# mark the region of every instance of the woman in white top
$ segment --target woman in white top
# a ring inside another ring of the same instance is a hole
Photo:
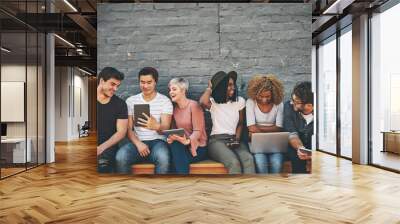
[[[236,85],[237,73],[233,71],[228,73],[221,71],[213,75],[208,87],[200,98],[200,104],[206,109],[210,110],[213,125],[208,146],[208,153],[210,158],[224,164],[230,174],[251,173],[255,173],[255,169],[254,160],[246,145],[240,142],[240,138],[242,131],[244,116],[245,100],[237,94],[237,89]]]
[[[282,131],[283,125],[283,103],[284,91],[282,83],[273,75],[256,75],[249,81],[247,94],[249,98],[246,103],[246,113],[247,127],[248,125],[250,140],[252,133],[257,133],[278,132]],[[256,153],[254,155],[257,171],[259,173],[277,173],[281,172],[283,160],[283,153]]]

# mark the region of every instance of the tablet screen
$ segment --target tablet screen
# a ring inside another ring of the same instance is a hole
[[[134,119],[135,123],[134,126],[143,126],[139,124],[138,123],[139,118],[141,118],[146,120],[146,117],[142,114],[144,113],[149,116],[150,116],[150,109],[149,104],[135,104],[134,107]]]
[[[166,130],[162,131],[163,134],[167,136],[175,134],[176,135],[180,136],[184,136],[185,132],[184,134],[184,129],[180,128],[181,129],[174,129]]]

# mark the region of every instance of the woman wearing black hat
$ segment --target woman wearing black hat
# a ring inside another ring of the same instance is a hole
[[[244,117],[245,100],[237,94],[237,89],[236,85],[237,73],[233,71],[229,72],[228,74],[222,71],[218,71],[211,79],[207,88],[200,99],[200,104],[206,109],[210,110],[213,125],[208,146],[209,157],[214,160],[223,163],[230,174],[251,173],[255,173],[255,166],[253,157],[246,145],[240,142],[240,138],[242,130]]]

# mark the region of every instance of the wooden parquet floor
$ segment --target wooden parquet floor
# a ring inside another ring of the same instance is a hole
[[[180,223],[351,223],[400,223],[400,175],[368,166],[352,165],[351,162],[318,152],[313,155],[313,171],[312,175],[268,176],[237,176],[233,177],[197,176],[186,177],[172,176],[161,177],[149,176],[119,176],[99,175],[96,171],[95,139],[91,137],[66,144],[57,144],[56,163],[40,167],[0,181],[0,223]]]

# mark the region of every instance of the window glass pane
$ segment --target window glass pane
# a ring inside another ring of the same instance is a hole
[[[400,65],[399,61],[400,43],[400,33],[397,27],[400,20],[400,3],[384,12],[373,16],[371,20],[372,42],[372,69],[371,86],[372,90],[371,105],[373,105],[371,108],[372,123],[371,127],[372,139],[372,163],[394,169],[400,170],[400,134],[397,132],[391,133],[391,130],[400,130],[400,113],[399,109],[400,81]]]
[[[27,113],[27,134],[28,150],[30,150],[28,164],[28,168],[33,167],[37,165],[37,131],[38,133],[37,126],[38,128],[37,121],[37,98],[38,100],[37,91],[37,79],[38,69],[37,65],[38,61],[38,57],[37,56],[38,52],[37,45],[38,37],[36,32],[31,32],[31,31],[27,33],[28,60],[27,63],[27,77],[26,86],[27,95],[26,93]]]
[[[318,137],[319,149],[332,153],[336,153],[336,87],[336,43],[335,36],[333,36],[330,41],[320,45],[318,49],[318,121]]]
[[[341,155],[347,157],[352,158],[352,34],[351,30],[341,35],[340,40],[340,110],[341,132]]]
[[[45,62],[46,58],[45,47],[45,34],[39,32],[38,39],[39,37],[38,44],[38,61],[39,59],[38,66],[38,107],[38,164],[42,164],[45,163]]]
[[[26,130],[25,109],[25,103],[26,77],[26,32],[1,32],[1,46],[3,50],[1,50],[1,105],[0,107],[1,111],[2,134],[1,147],[1,176],[2,178],[25,170],[26,161],[30,159],[30,151],[26,151]]]

